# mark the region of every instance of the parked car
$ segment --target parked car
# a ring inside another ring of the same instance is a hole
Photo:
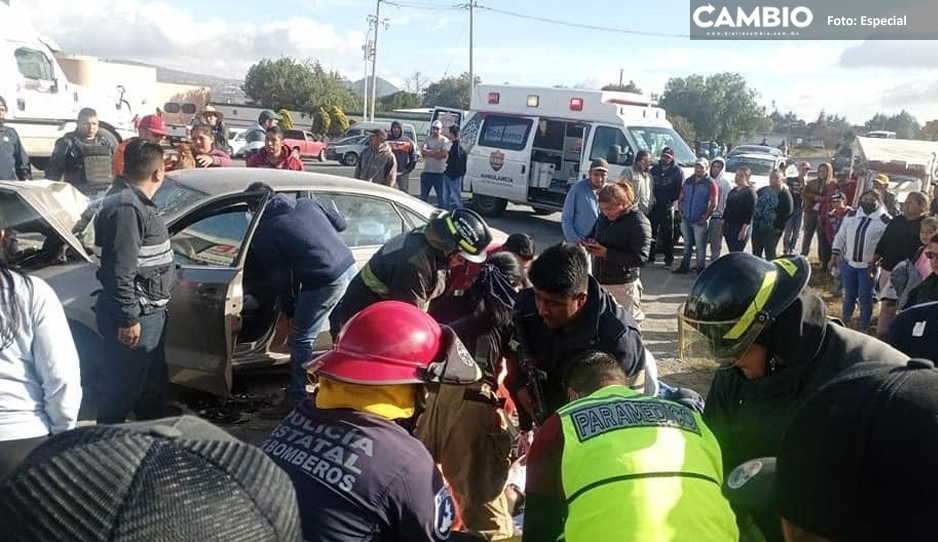
[[[327,143],[319,140],[309,132],[298,130],[284,130],[284,144],[290,147],[300,158],[315,157],[321,162],[326,161],[326,149]]]
[[[230,156],[237,158],[242,158],[244,157],[246,142],[246,137],[247,129],[231,129],[229,132],[229,148],[231,149]]]
[[[326,155],[327,159],[336,160],[347,166],[353,166],[357,165],[361,153],[368,144],[369,135],[358,135],[337,140],[328,144],[326,148]]]
[[[740,145],[729,151],[726,157],[728,158],[738,154],[751,153],[764,154],[768,154],[776,156],[784,156],[781,150],[775,147],[763,145]]]
[[[374,122],[358,121],[353,124],[342,133],[338,138],[344,138],[348,137],[366,135],[379,128],[383,128],[390,133],[391,121],[378,121]],[[412,123],[401,122],[403,135],[409,138],[416,144],[418,142],[417,131]]]
[[[265,181],[278,192],[293,197],[314,196],[346,217],[349,226],[341,234],[361,268],[383,243],[401,233],[425,224],[437,209],[397,190],[371,183],[324,174],[267,169],[221,168],[170,172],[154,200],[166,217],[179,280],[169,307],[166,349],[171,382],[219,395],[230,395],[233,373],[244,369],[266,367],[289,361],[289,347],[275,295],[267,289],[261,272],[251,266],[252,235],[268,201],[257,194],[244,194],[245,188],[254,181]],[[96,362],[102,354],[102,340],[97,330],[93,308],[99,285],[93,260],[93,220],[81,219],[89,201],[69,184],[48,181],[0,182],[0,208],[8,233],[17,237],[12,261],[26,272],[46,280],[61,299],[79,353],[86,383],[96,381]],[[332,346],[326,329],[317,340],[317,352]],[[494,229],[495,242],[503,242],[507,235]]]
[[[783,157],[779,155],[773,155],[761,153],[745,153],[741,154],[731,155],[726,158],[725,173],[731,181],[739,167],[749,167],[751,171],[750,185],[757,189],[768,185],[769,181],[769,175],[773,169],[783,169],[785,161]]]

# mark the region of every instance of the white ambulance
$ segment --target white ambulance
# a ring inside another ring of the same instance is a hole
[[[610,165],[609,178],[615,180],[632,165],[635,154],[642,149],[650,151],[655,162],[664,146],[673,149],[676,163],[691,175],[696,156],[667,120],[664,111],[643,95],[623,92],[489,85],[478,85],[472,97],[470,110],[461,121],[461,140],[468,153],[467,172],[463,181],[463,189],[472,193],[473,206],[486,216],[497,216],[504,211],[508,202],[531,205],[539,214],[561,210],[566,194],[572,185],[587,175],[590,161],[604,157]],[[436,109],[434,115],[446,114],[444,110]]]

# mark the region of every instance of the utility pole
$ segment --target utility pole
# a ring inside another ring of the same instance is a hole
[[[618,84],[620,88],[623,86],[624,76],[624,69],[620,69],[619,72],[619,82]]]
[[[470,88],[470,102],[474,94],[475,78],[474,73],[473,52],[474,44],[473,46],[474,38],[474,8],[475,0],[469,0],[468,8],[469,10],[469,66]]]
[[[377,100],[377,59],[379,26],[380,27],[382,23],[380,16],[380,8],[381,0],[376,0],[376,10],[373,21],[374,21],[374,31],[375,31],[372,62],[372,100],[370,106],[370,113],[371,121],[374,122],[375,110],[375,104]],[[387,22],[384,21],[385,25],[387,29]]]
[[[366,34],[365,43],[362,47],[363,53],[364,75],[362,82],[363,82],[363,108],[362,115],[364,120],[368,120],[368,109],[369,97],[368,99],[369,87],[368,63],[372,56],[372,43],[370,39],[371,27],[371,23],[369,18],[369,26],[368,31]]]

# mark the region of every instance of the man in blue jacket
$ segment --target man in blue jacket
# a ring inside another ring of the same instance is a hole
[[[349,283],[357,272],[352,253],[338,234],[346,229],[346,221],[339,213],[314,199],[305,197],[294,199],[281,194],[273,196],[267,205],[252,242],[255,247],[262,247],[253,254],[267,279],[279,298],[282,312],[294,330],[291,341],[290,376],[284,403],[265,414],[279,419],[306,397],[306,372],[301,365],[311,359],[315,341],[332,310],[342,297]],[[274,191],[264,183],[255,183],[248,187],[248,192]]]
[[[708,239],[709,225],[712,214],[716,211],[719,191],[718,187],[709,175],[709,161],[704,158],[698,158],[695,164],[695,174],[683,183],[679,199],[679,210],[681,217],[681,227],[684,240],[684,247],[681,264],[678,268],[672,271],[676,274],[688,274],[692,255],[695,245],[697,250],[696,265],[696,272],[701,273],[705,267]]]
[[[602,158],[593,160],[590,167],[589,177],[580,181],[569,190],[564,203],[562,215],[562,229],[566,242],[575,243],[585,240],[588,234],[597,220],[599,213],[598,201],[596,193],[606,183],[608,172],[608,162]]]

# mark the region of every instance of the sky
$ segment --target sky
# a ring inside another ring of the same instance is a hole
[[[933,41],[691,41],[686,36],[689,24],[689,0],[663,0],[629,3],[619,0],[477,0],[479,5],[570,22],[673,35],[649,36],[580,29],[520,18],[476,8],[473,65],[482,82],[595,88],[618,80],[620,69],[646,93],[660,93],[669,78],[729,71],[742,73],[767,109],[792,110],[810,122],[822,111],[844,115],[852,123],[861,124],[877,112],[892,114],[907,108],[922,124],[938,117],[938,48]],[[28,6],[34,26],[69,52],[147,62],[170,68],[242,78],[248,67],[261,58],[285,56],[316,60],[355,81],[363,76],[362,46],[367,29],[366,16],[375,10],[375,0],[277,0],[270,2],[223,0],[14,0],[14,5]],[[399,0],[401,7],[382,2],[381,16],[390,26],[380,30],[378,45],[378,74],[400,87],[416,71],[429,81],[468,70],[469,11],[445,9],[468,0]]]

